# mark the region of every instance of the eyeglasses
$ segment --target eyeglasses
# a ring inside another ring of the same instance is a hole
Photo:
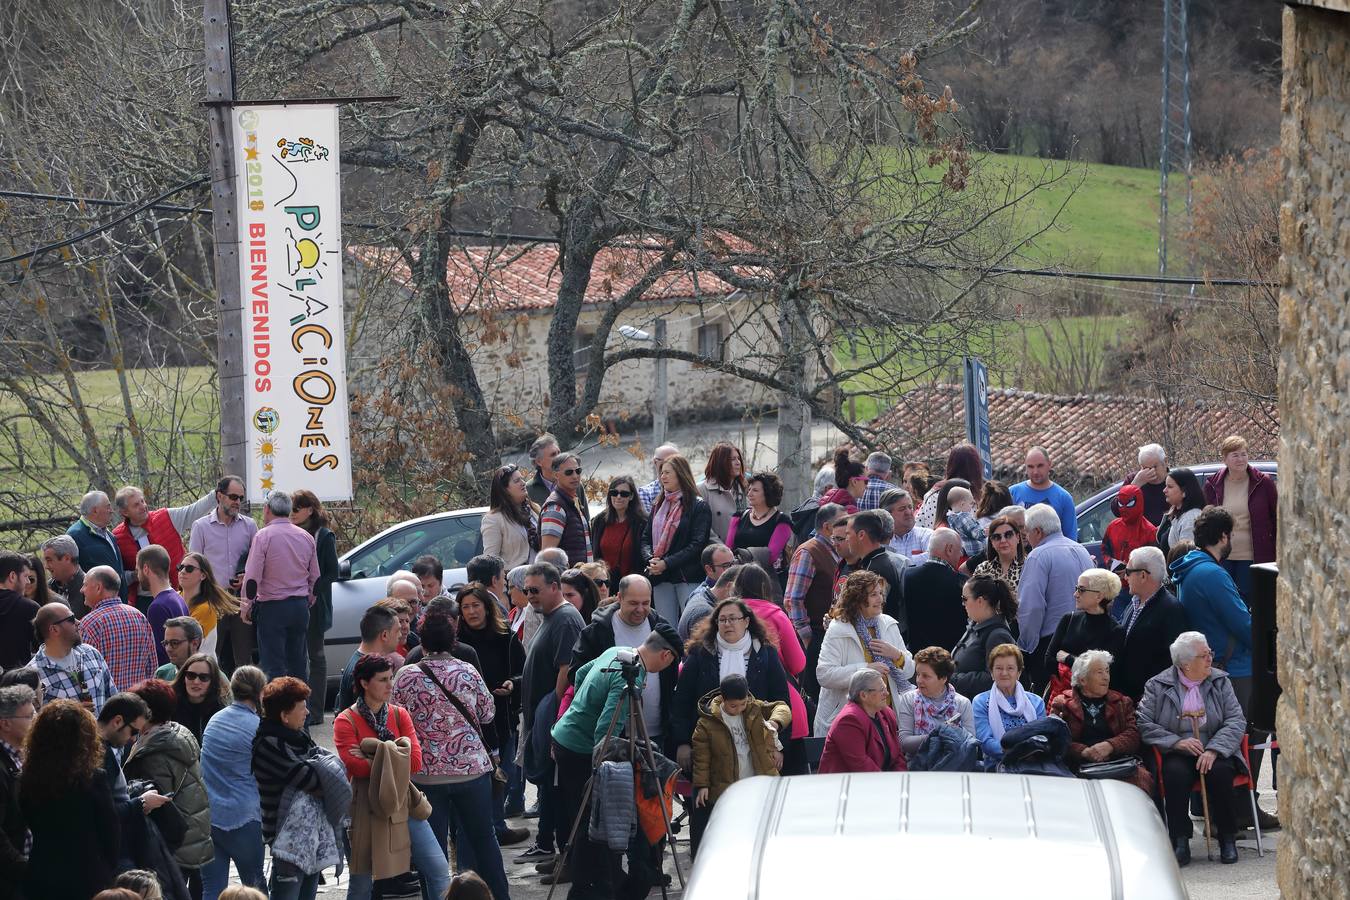
[[[1135,574],[1140,574],[1145,573],[1149,570],[1141,568],[1127,568],[1123,570],[1126,575]]]
[[[228,499],[235,502],[241,502],[245,500],[245,495],[241,494],[227,493],[223,495]]]
[[[609,491],[609,497],[614,498],[623,498],[627,499],[632,497],[632,492],[627,490],[613,489]]]
[[[1103,593],[1100,591],[1079,585],[1074,588],[1074,594],[1089,593]]]
[[[569,477],[578,475],[582,472],[580,468],[568,468],[570,469],[560,470],[559,474]]]
[[[30,714],[26,715],[15,715],[0,717],[5,719],[12,720],[30,720],[34,718],[36,714]]]
[[[843,543],[847,541],[847,535],[831,535],[830,540],[834,543]]]
[[[1017,532],[1013,531],[1004,532],[996,533],[991,535],[991,540],[1006,540],[1015,538]]]
[[[192,573],[199,571],[199,567],[188,563],[180,563],[177,567],[177,571]]]
[[[867,475],[862,475],[860,476],[854,476],[849,479],[852,482],[857,482],[861,481],[864,482],[868,480]]]
[[[735,564],[735,560],[731,560],[721,563],[714,563],[709,566],[715,571],[723,571]]]
[[[182,674],[185,680],[200,681],[198,682],[208,683],[212,680],[212,676],[210,672],[202,672],[186,671]]]
[[[76,614],[72,614],[67,617],[57,620],[56,624],[61,625],[59,624],[76,623],[78,620]]]
[[[536,596],[542,594],[544,590],[543,588],[533,587],[524,587],[519,590],[527,596]]]
[[[166,649],[177,649],[178,647],[188,643],[188,641],[184,639],[167,639],[161,642]]]
[[[733,617],[719,617],[717,620],[717,624],[722,625],[730,625],[746,619],[746,616],[737,616]]]

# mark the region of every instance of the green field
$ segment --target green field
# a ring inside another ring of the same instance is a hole
[[[1028,232],[1044,228],[1052,219],[1056,221],[1035,243],[1029,253],[1031,260],[1048,265],[1113,272],[1153,273],[1157,266],[1158,174],[1153,170],[987,154],[980,157],[976,168],[1023,185],[1062,176],[1024,201],[1013,224],[1021,231]]]

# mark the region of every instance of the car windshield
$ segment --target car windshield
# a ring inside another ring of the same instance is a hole
[[[473,556],[481,552],[480,514],[471,513],[454,516],[449,516],[408,525],[374,540],[354,552],[350,558],[351,575],[353,579],[386,576],[402,569],[407,569],[420,556],[429,554],[437,557],[446,569],[463,568]]]

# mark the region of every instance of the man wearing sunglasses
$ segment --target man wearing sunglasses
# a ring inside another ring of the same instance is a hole
[[[578,454],[567,452],[554,456],[554,487],[540,510],[540,549],[559,548],[567,553],[569,567],[593,561],[593,555],[588,514],[584,498],[580,493],[582,466]]]
[[[153,630],[146,616],[133,606],[120,600],[116,572],[108,567],[100,566],[87,573],[83,588],[85,601],[90,610],[81,623],[81,630],[76,634],[101,655],[111,674],[113,683],[119,687],[129,687],[154,676],[157,660]]]
[[[79,702],[96,715],[114,691],[113,679],[102,655],[98,650],[83,643],[77,619],[64,604],[52,603],[39,608],[33,624],[35,634],[42,644],[28,665],[38,670],[41,678],[44,699],[67,699]],[[110,567],[100,566],[90,571],[85,583],[87,591],[91,582],[98,582],[104,590],[110,591],[112,599],[124,607],[116,593],[116,574]],[[108,578],[112,579],[112,587],[108,588]]]
[[[226,476],[217,484],[215,494],[216,508],[192,523],[188,547],[190,551],[202,554],[210,562],[216,582],[223,584],[228,582],[231,591],[238,594],[243,569],[252,540],[258,529],[253,517],[242,514],[242,505],[246,498],[243,480],[236,476]]]

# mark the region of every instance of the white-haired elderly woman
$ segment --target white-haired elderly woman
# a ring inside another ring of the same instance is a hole
[[[1134,703],[1128,696],[1110,689],[1112,653],[1093,649],[1077,654],[1071,669],[1071,689],[1054,696],[1050,705],[1051,713],[1061,718],[1070,729],[1071,742],[1065,758],[1076,773],[1084,764],[1098,763],[1138,755],[1141,743]],[[1141,764],[1128,780],[1152,796],[1153,779]]]
[[[1045,650],[1044,659],[1045,670],[1050,676],[1047,698],[1056,696],[1070,688],[1070,673],[1076,656],[1087,650],[1105,650],[1114,657],[1120,655],[1124,642],[1124,628],[1107,613],[1112,602],[1120,592],[1121,580],[1113,573],[1103,568],[1090,568],[1080,574],[1074,589],[1075,609],[1061,618]]]
[[[818,771],[822,773],[906,771],[907,765],[899,741],[898,720],[890,704],[890,688],[887,678],[875,669],[863,668],[854,672],[848,683],[848,701],[835,717],[827,735]]]
[[[1165,796],[1165,817],[1179,866],[1190,862],[1189,842],[1194,829],[1189,815],[1189,797],[1197,776],[1205,778],[1212,824],[1218,836],[1222,863],[1237,862],[1237,826],[1233,804],[1233,777],[1245,767],[1239,749],[1248,724],[1226,672],[1213,667],[1213,652],[1202,632],[1182,632],[1170,646],[1173,665],[1148,681],[1136,715],[1142,740],[1162,753],[1161,775]]]

